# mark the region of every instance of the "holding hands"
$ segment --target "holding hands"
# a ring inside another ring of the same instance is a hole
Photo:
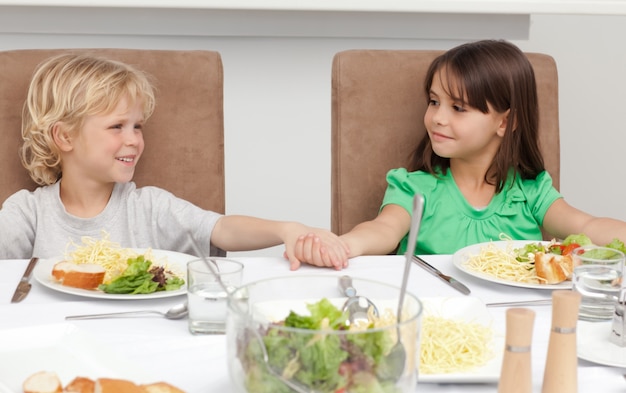
[[[306,227],[300,224],[296,224],[302,226],[303,231],[299,232],[295,231],[291,233],[306,233],[306,235],[293,236],[293,239],[285,239],[285,251],[284,255],[290,262],[292,271],[298,269],[302,263],[307,263],[314,266],[325,267],[332,267],[338,271],[348,266],[349,249],[344,241],[338,236],[330,231],[317,228]]]

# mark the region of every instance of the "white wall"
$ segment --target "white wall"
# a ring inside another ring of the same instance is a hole
[[[226,209],[229,214],[246,214],[275,219],[298,220],[314,226],[330,227],[330,68],[333,55],[338,51],[357,48],[414,49],[430,48],[447,49],[465,40],[484,38],[508,38],[526,51],[549,53],[556,59],[560,75],[561,191],[570,203],[593,214],[626,219],[626,188],[622,181],[626,162],[624,125],[626,78],[626,47],[622,44],[626,31],[626,16],[544,14],[525,16],[368,14],[356,13],[333,14],[299,13],[213,13],[168,11],[149,13],[133,9],[99,9],[23,7],[0,7],[0,50],[30,48],[75,47],[112,47],[170,49],[209,49],[221,52],[225,73]],[[282,246],[252,254],[280,255]]]

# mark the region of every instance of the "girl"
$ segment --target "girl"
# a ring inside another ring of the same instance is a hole
[[[34,72],[23,113],[21,160],[33,179],[42,186],[31,192],[23,189],[8,198],[0,211],[0,258],[28,258],[35,256],[45,258],[62,255],[69,241],[85,236],[100,237],[104,231],[110,235],[110,239],[125,247],[154,248],[194,253],[188,233],[192,233],[207,254],[214,248],[230,251],[259,249],[284,243],[292,269],[297,269],[301,262],[295,257],[294,247],[299,235],[311,234],[316,239],[317,251],[324,255],[321,265],[341,268],[346,252],[337,236],[325,230],[310,228],[299,223],[271,221],[245,216],[225,216],[202,209],[162,189],[154,187],[136,188],[132,180],[135,168],[144,150],[143,129],[155,106],[154,90],[146,75],[126,64],[83,55],[67,54],[48,59]]]
[[[626,239],[626,223],[608,218],[596,218],[569,205],[553,186],[551,177],[544,169],[543,161],[538,145],[538,109],[536,85],[533,69],[525,55],[515,45],[502,41],[488,40],[457,46],[435,59],[426,73],[425,88],[429,100],[424,119],[427,135],[416,148],[409,169],[400,168],[389,171],[387,177],[388,185],[379,215],[374,220],[362,223],[342,236],[349,248],[350,257],[366,254],[387,254],[397,249],[400,254],[406,250],[413,196],[418,192],[424,195],[425,203],[416,254],[450,254],[467,245],[499,239],[501,234],[520,240],[542,240],[542,229],[559,239],[577,233],[586,233],[595,244],[608,244],[613,238]],[[313,236],[299,241],[298,257],[315,263],[320,261],[319,255],[312,251]]]

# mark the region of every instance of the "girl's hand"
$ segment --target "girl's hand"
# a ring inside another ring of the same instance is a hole
[[[349,251],[343,240],[333,233],[329,231],[315,228],[306,228],[310,231],[305,235],[301,235],[292,241],[285,241],[286,250],[284,254],[291,264],[291,270],[297,270],[303,262],[314,266],[327,267],[332,267],[339,271],[348,266],[348,259]]]

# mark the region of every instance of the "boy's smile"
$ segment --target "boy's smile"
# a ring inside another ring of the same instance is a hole
[[[142,131],[143,123],[143,115],[141,102],[134,102],[129,106],[129,99],[123,98],[110,114],[91,115],[86,118],[81,130],[77,132],[70,151],[64,159],[64,178],[68,173],[72,176],[76,175],[100,184],[106,183],[127,182],[132,180],[134,173],[135,167],[144,149],[144,143]]]

